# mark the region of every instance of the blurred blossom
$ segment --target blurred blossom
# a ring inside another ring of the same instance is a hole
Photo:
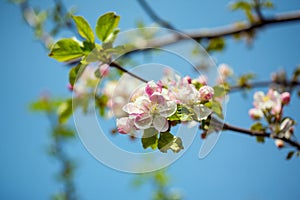
[[[281,94],[281,100],[283,104],[289,104],[290,100],[291,97],[289,92],[285,92]]]
[[[110,66],[107,64],[102,64],[99,68],[100,74],[103,78],[104,77],[108,76],[108,75],[110,71]]]
[[[263,116],[263,112],[259,109],[255,108],[251,108],[249,111],[249,115],[252,119],[257,120],[261,119]]]
[[[279,148],[283,148],[284,146],[284,141],[279,139],[276,139],[275,141],[275,145]]]
[[[221,84],[222,84],[227,81],[228,78],[233,75],[233,69],[227,64],[223,63],[221,64],[220,64],[218,68],[219,76],[217,79],[217,82]]]
[[[86,94],[92,90],[93,90],[95,86],[98,82],[98,80],[96,76],[95,75],[95,68],[94,68],[91,66],[87,66],[84,70],[79,79],[73,87],[73,90],[77,96],[81,96]]]

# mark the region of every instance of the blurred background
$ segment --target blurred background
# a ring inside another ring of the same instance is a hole
[[[62,188],[55,175],[60,167],[56,161],[47,155],[51,126],[45,114],[30,113],[29,104],[44,94],[67,97],[72,95],[67,87],[69,68],[47,56],[48,52],[34,37],[33,31],[24,23],[19,7],[6,1],[0,1],[1,51],[1,110],[1,135],[0,154],[2,159],[0,167],[0,199],[47,199]],[[179,192],[184,199],[227,199],[268,200],[283,199],[298,200],[300,196],[299,184],[300,176],[300,159],[296,158],[286,161],[287,149],[278,150],[271,139],[260,145],[254,138],[235,133],[223,132],[217,144],[209,156],[201,161],[198,156],[201,140],[199,135],[183,156],[168,168],[166,173],[170,176],[169,190]],[[219,63],[226,63],[232,67],[237,75],[250,72],[257,73],[257,80],[270,80],[272,72],[284,69],[289,75],[300,62],[300,22],[268,27],[260,30],[251,45],[230,38],[226,39],[226,46],[223,51],[210,54]],[[135,187],[134,183],[138,175],[119,172],[103,165],[91,156],[77,137],[64,147],[75,161],[77,166],[74,178],[78,199],[151,199],[155,186],[151,180],[141,187]],[[191,0],[185,1],[163,0],[165,1],[147,1],[158,14],[181,30],[218,27],[246,19],[243,12],[231,12],[228,1]],[[142,21],[146,26],[154,23],[136,1],[98,0],[100,1],[64,0],[66,8],[75,7],[77,15],[83,15],[94,28],[98,16],[109,11],[115,11],[121,18],[119,27],[122,31],[137,27],[137,23]],[[231,94],[227,106],[226,121],[247,128],[252,124],[247,111],[252,107],[253,95],[256,89],[246,94],[237,93]],[[267,16],[277,13],[300,9],[300,2],[296,0],[281,1],[276,0],[274,9],[263,12]],[[300,102],[298,98],[293,98],[285,113],[299,119]],[[30,3],[36,7],[45,8],[53,6],[55,1],[33,0]],[[67,31],[61,33],[57,38],[74,36]],[[296,125],[295,133],[299,138],[299,127]],[[264,93],[268,90],[263,88]]]

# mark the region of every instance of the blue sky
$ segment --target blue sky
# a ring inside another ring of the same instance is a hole
[[[1,48],[2,75],[0,80],[1,102],[1,136],[0,155],[2,159],[0,167],[0,199],[46,199],[58,189],[57,183],[53,175],[58,169],[58,164],[46,155],[46,147],[49,141],[48,131],[50,127],[46,117],[40,114],[33,114],[28,111],[28,104],[37,98],[42,91],[47,91],[56,96],[66,96],[71,95],[66,89],[68,69],[61,64],[47,57],[47,53],[40,44],[33,39],[33,33],[24,23],[17,7],[2,1],[0,3]],[[211,154],[203,160],[198,160],[198,151],[201,144],[200,139],[196,139],[183,157],[170,166],[169,173],[172,177],[172,186],[182,191],[186,199],[239,199],[252,200],[299,199],[300,158],[285,162],[286,149],[278,150],[271,141],[267,141],[264,145],[255,143],[255,139],[235,133],[224,132]],[[282,69],[292,72],[293,68],[300,64],[299,54],[300,50],[300,23],[267,28],[260,31],[251,47],[246,46],[244,42],[239,42],[229,39],[225,51],[221,53],[216,53],[212,55],[219,63],[225,62],[232,66],[237,74],[248,72],[257,73],[260,80],[269,79],[270,72]],[[150,199],[151,191],[150,185],[137,190],[130,185],[135,175],[118,172],[103,165],[96,160],[87,152],[78,139],[68,146],[71,153],[76,159],[80,163],[76,178],[76,182],[81,199]],[[223,25],[244,19],[243,14],[239,12],[232,13],[228,10],[228,1],[199,1],[195,0],[183,1],[166,0],[150,2],[154,9],[162,16],[174,24],[180,29],[193,29],[201,27],[213,27]],[[91,1],[64,1],[67,6],[76,5],[78,14],[84,16],[93,26],[99,15],[108,11],[115,11],[121,16],[120,27],[122,31],[135,27],[136,21],[142,20],[147,24],[153,23],[135,1]],[[248,128],[252,122],[249,118],[247,113],[252,104],[251,92],[245,100],[240,94],[231,94],[227,109],[227,121]],[[300,2],[296,0],[274,1],[276,8],[266,14],[300,9]],[[292,115],[299,120],[299,99],[294,98],[286,113]],[[296,127],[296,133],[299,138],[299,127]],[[44,4],[40,1],[33,1],[38,5]],[[45,7],[50,3],[46,2]]]

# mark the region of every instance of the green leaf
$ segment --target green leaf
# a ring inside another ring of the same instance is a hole
[[[44,111],[48,112],[51,111],[51,105],[49,101],[45,99],[46,100],[42,99],[40,100],[39,100],[30,104],[30,110],[35,111]]]
[[[58,107],[57,111],[59,118],[58,117],[59,123],[63,123],[67,122],[67,121],[72,114],[73,113],[72,100],[73,99],[69,99],[64,102],[63,101],[59,107]]]
[[[220,103],[217,101],[212,101],[212,103],[211,108],[214,113],[219,117],[222,119],[224,119],[223,111],[221,103]]]
[[[299,66],[294,70],[292,80],[297,81],[299,76],[300,76],[300,66]]]
[[[271,9],[274,8],[274,4],[270,1],[263,1],[262,3],[261,1],[261,6],[265,8]]]
[[[55,127],[53,131],[54,136],[60,136],[66,138],[70,138],[75,136],[74,130],[65,126],[60,125],[60,126]]]
[[[100,96],[96,96],[96,104],[99,109],[99,112],[100,116],[104,117],[105,116],[105,112],[107,107],[107,103],[109,99],[106,95],[102,95]]]
[[[262,136],[256,136],[256,141],[259,143],[264,143],[265,141],[264,137]]]
[[[162,132],[164,133],[160,133],[160,136],[158,140],[158,147],[161,152],[166,153],[167,151],[167,150],[171,149],[174,153],[178,153],[179,151],[183,149],[183,147],[181,138],[173,136],[170,132]]]
[[[249,81],[254,79],[255,78],[255,74],[251,73],[247,73],[249,74],[245,74],[238,78],[240,79],[237,80],[237,84],[242,87],[249,88],[251,88],[251,84],[250,86]]]
[[[236,1],[238,2],[233,2],[235,3],[231,4],[231,9],[234,10],[239,10],[239,9],[241,10],[248,11],[252,9],[252,7],[251,3],[250,3],[246,1]]]
[[[103,42],[106,42],[107,38],[109,37],[111,33],[113,33],[116,28],[117,28],[120,18],[121,17],[117,15],[113,12],[109,12],[99,17],[97,21],[96,30],[96,34],[99,39]]]
[[[157,148],[158,141],[157,134],[158,136],[158,131],[156,129],[152,128],[147,128],[149,129],[144,130],[144,133],[142,139],[141,138],[142,144],[144,149],[148,149],[146,148],[151,147],[153,150]]]
[[[73,87],[77,78],[78,79],[83,72],[85,68],[88,65],[84,65],[80,63],[81,64],[79,64],[71,69],[69,73],[69,82]]]
[[[215,86],[213,87],[214,91],[214,97],[222,97],[226,95],[227,93],[227,92],[224,86],[220,85]]]
[[[88,41],[92,43],[96,42],[95,41],[95,37],[92,29],[87,21],[81,16],[72,16],[72,20],[73,19],[75,23],[79,34]]]
[[[225,42],[224,38],[220,37],[218,38],[210,39],[207,47],[206,50],[210,52],[211,51],[222,51],[225,47]]]
[[[250,129],[254,131],[264,131],[267,129],[261,124],[263,123],[257,122],[253,124]]]
[[[66,38],[60,40],[53,45],[50,51],[49,56],[57,60],[57,61],[64,62],[73,60],[81,57],[85,55],[79,43],[73,39],[71,38]]]
[[[286,160],[290,160],[293,156],[295,152],[294,151],[290,151],[290,153],[289,151],[286,157]]]

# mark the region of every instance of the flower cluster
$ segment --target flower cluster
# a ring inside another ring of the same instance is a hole
[[[206,119],[211,112],[207,112],[208,108],[204,109],[194,109],[200,106],[205,107],[203,104],[213,99],[214,89],[206,85],[202,85],[198,90],[192,82],[194,82],[188,77],[182,78],[176,75],[174,79],[162,80],[155,83],[154,81],[150,81],[140,90],[133,94],[131,99],[132,101],[123,106],[123,109],[129,116],[117,119],[117,125],[119,133],[130,133],[139,130],[143,130],[151,128],[155,128],[159,132],[167,132],[170,126],[168,119],[177,112],[178,106],[183,106],[196,116],[202,116],[201,119]]]
[[[270,89],[267,94],[265,94],[261,91],[255,93],[254,96],[254,108],[253,108],[249,110],[249,114],[251,118],[256,120],[260,119],[264,116],[271,114],[275,116],[277,116],[281,114],[283,106],[284,105],[288,104],[290,101],[290,93],[286,92],[285,92],[281,94],[277,91],[273,89]]]
[[[279,92],[273,89],[269,89],[268,93],[265,94],[261,91],[254,93],[254,103],[253,101],[254,108],[249,109],[249,116],[255,120],[259,120],[263,118],[267,121],[268,125],[267,127],[262,127],[262,129],[268,128],[273,134],[281,138],[289,139],[293,136],[294,126],[295,122],[291,118],[283,117],[283,109],[285,105],[289,104],[291,96],[289,92],[284,92],[280,94]],[[275,143],[278,148],[282,148],[284,145],[284,141],[276,138]]]

